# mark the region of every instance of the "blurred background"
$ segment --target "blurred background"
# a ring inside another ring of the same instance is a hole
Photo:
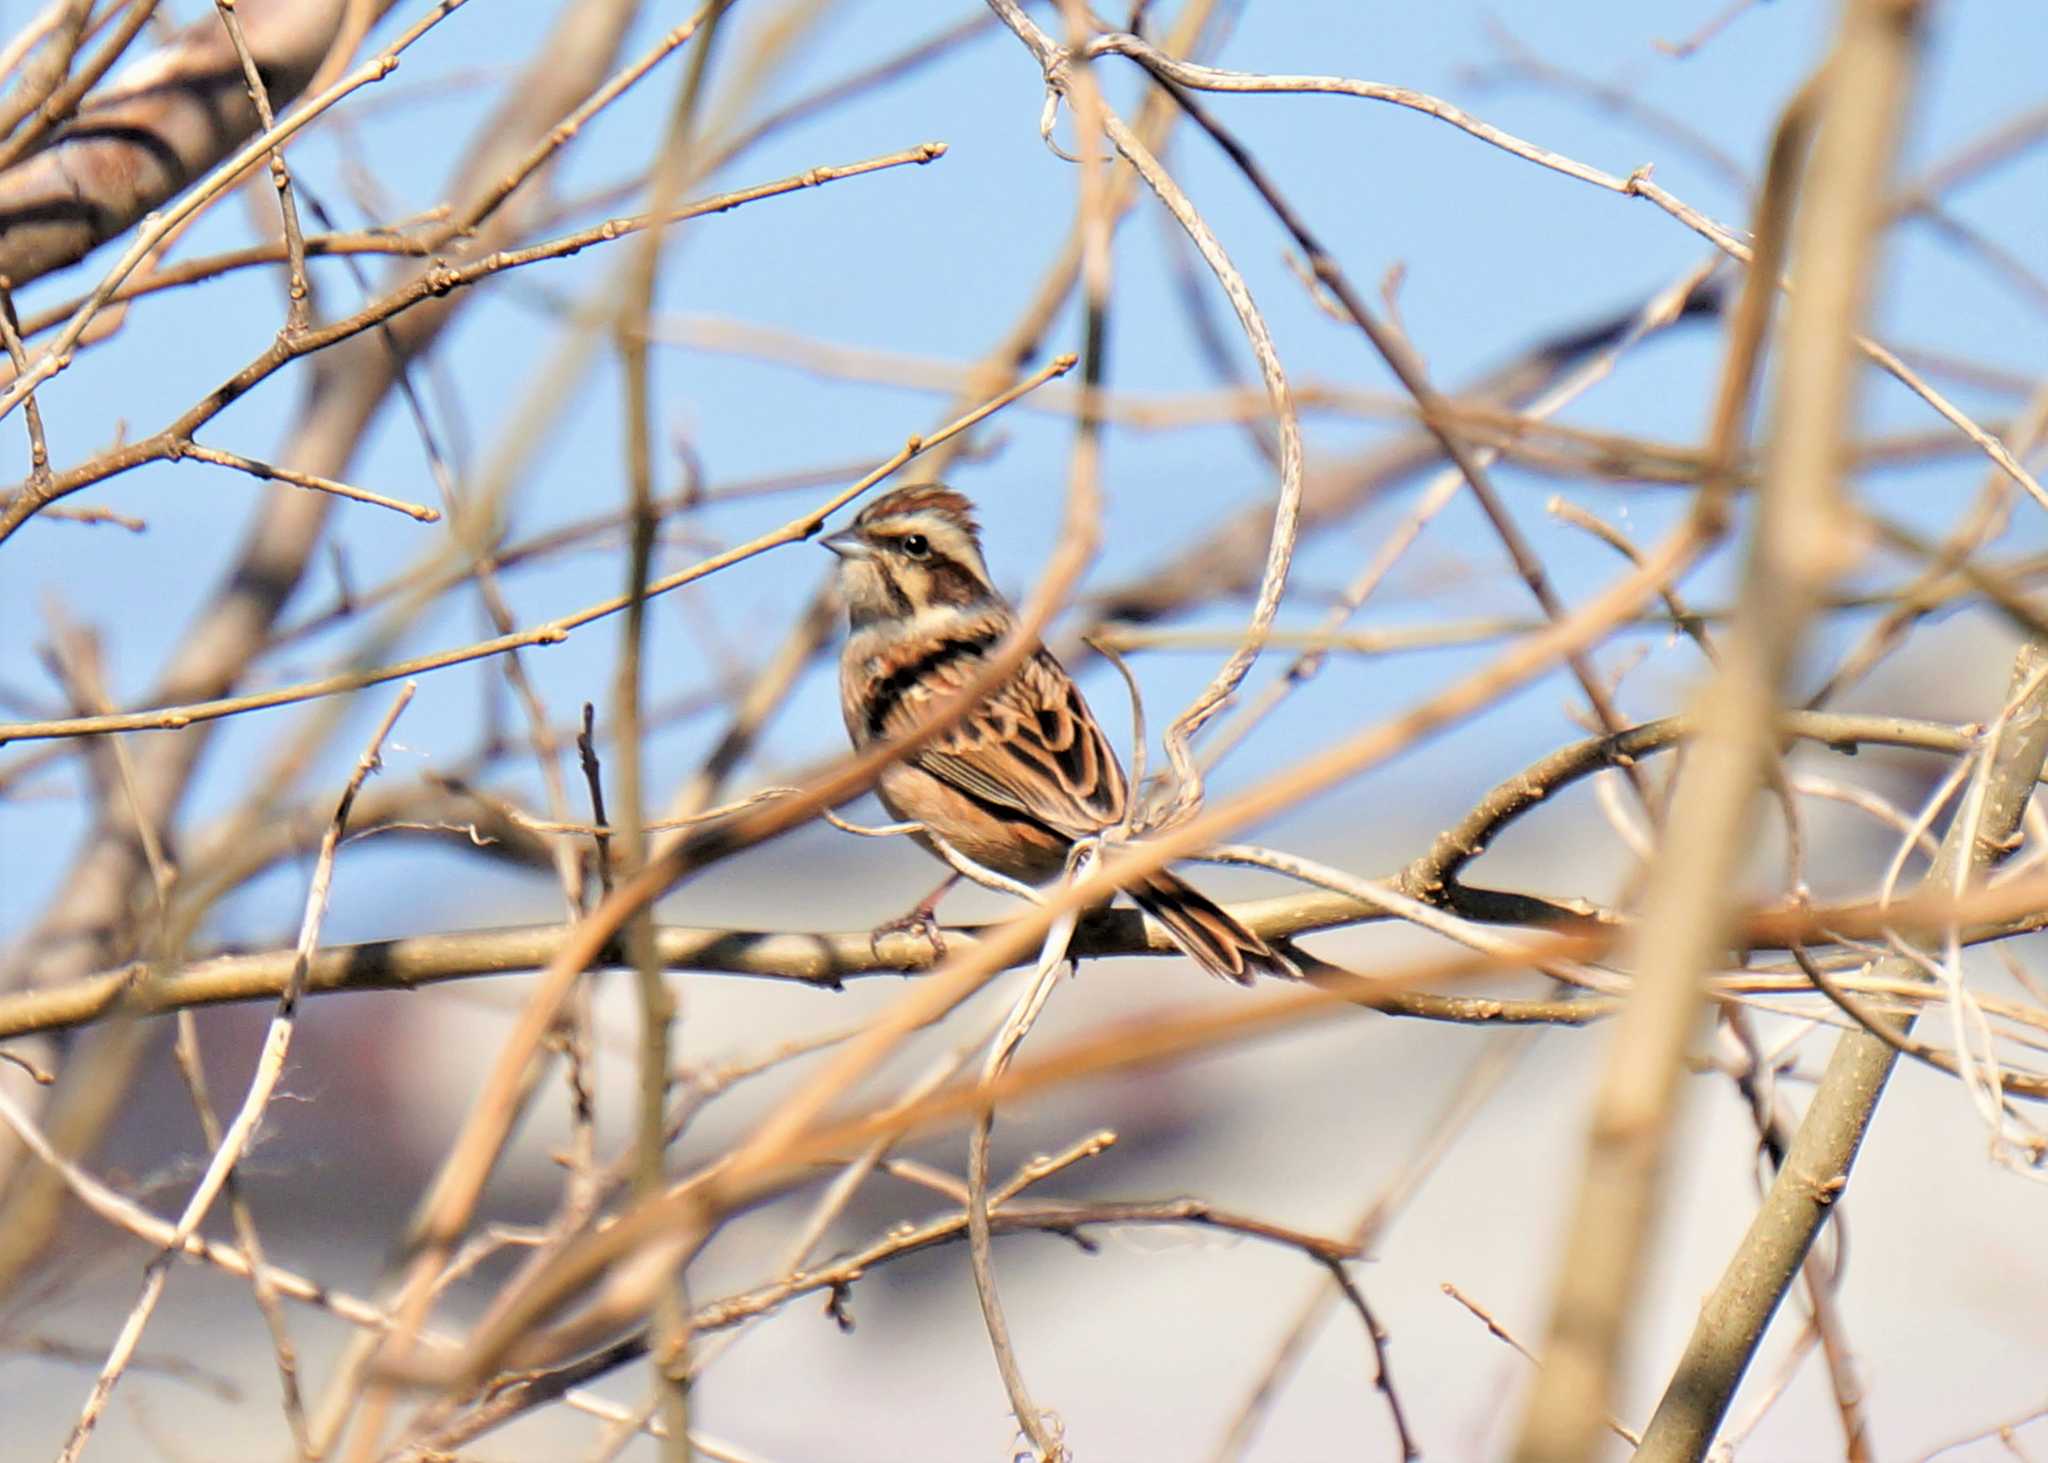
[[[724,24],[698,117],[715,142],[930,42],[909,66],[767,129],[690,186],[691,198],[943,141],[945,156],[750,204],[667,231],[651,328],[659,575],[778,526],[933,426],[1033,297],[1074,222],[1076,171],[1040,138],[1040,68],[977,4],[741,1]],[[1109,1127],[1117,1146],[1051,1181],[1058,1195],[1202,1199],[1331,1236],[1389,1205],[1358,1281],[1388,1333],[1392,1378],[1427,1457],[1498,1456],[1532,1369],[1442,1290],[1454,1285],[1535,1346],[1608,1035],[1601,1026],[1522,1033],[1356,1013],[1168,1069],[1065,1089],[1002,1116],[996,1171]],[[1712,246],[1653,205],[1543,170],[1416,111],[1331,95],[1209,98],[1361,288],[1376,288],[1445,391],[1568,357],[1709,260]],[[1778,111],[1826,51],[1832,4],[1218,5],[1197,54],[1243,72],[1334,74],[1414,88],[1617,177],[1636,171],[1739,232]],[[1156,202],[1141,195],[1116,234],[1101,548],[1061,631],[1103,621],[1188,634],[1128,651],[1154,734],[1214,673],[1246,619],[1275,489],[1250,356],[1220,293]],[[590,323],[622,287],[625,243],[505,272],[466,292],[351,456],[348,481],[416,503],[485,499],[513,625],[535,626],[620,592],[627,570],[617,518],[627,490],[619,355]],[[1856,1170],[1841,1302],[1880,1458],[1909,1458],[2042,1406],[2043,1189],[1988,1161],[1986,1131],[1957,1082],[1907,1063]],[[1886,236],[1872,330],[1993,431],[2020,415],[2048,357],[2048,161],[2037,59],[2048,47],[2040,6],[1935,5],[1898,186],[1941,185]],[[1197,1230],[1107,1230],[1096,1254],[1049,1235],[999,1240],[997,1270],[1025,1371],[1080,1459],[1209,1457],[1322,1271],[1292,1250]],[[275,1263],[366,1294],[521,1006],[523,976],[311,1001],[242,1182]],[[1008,1457],[1013,1431],[959,1245],[883,1265],[851,1289],[849,1334],[811,1296],[756,1324],[694,1386],[692,1422],[754,1459],[942,1459]],[[71,710],[49,649],[64,634],[96,635],[108,703],[143,707],[279,485],[193,460],[149,464],[73,497],[147,526],[34,519],[0,550],[0,715],[23,722]],[[1247,279],[1301,400],[1310,471],[1336,505],[1304,532],[1280,626],[1308,631],[1411,512],[1439,464],[1386,465],[1414,432],[1391,374],[1297,280],[1286,235],[1215,147],[1180,125],[1163,155]],[[311,231],[399,225],[476,184],[453,170],[574,6],[477,0],[294,141],[287,153]],[[1349,624],[1388,639],[1335,657],[1218,766],[1211,796],[1243,789],[1481,666],[1537,613],[1476,506],[1457,494]],[[219,722],[175,813],[174,857],[262,792],[260,833],[303,827],[207,912],[192,954],[291,945],[323,816],[394,687]],[[182,1265],[87,1453],[107,1459],[288,1457],[269,1338],[242,1281]],[[37,395],[57,468],[159,429],[266,348],[285,315],[274,267],[150,295]],[[1491,786],[1588,729],[1581,695],[1560,673],[1247,835],[1368,877],[1397,870]],[[826,556],[795,542],[655,601],[648,617],[646,785],[655,811],[695,774],[823,584]],[[370,598],[450,551],[453,529],[340,502],[240,690],[259,690],[497,634],[473,578],[431,598]],[[343,847],[323,943],[560,920],[564,894],[533,845],[481,846],[450,800]],[[1710,1071],[1694,1080],[1618,1414],[1640,1425],[1757,1198],[1755,1131],[1734,1084]],[[87,1216],[0,1310],[0,1397],[11,1458],[54,1455],[139,1284],[145,1249]],[[935,878],[925,854],[812,825],[697,877],[660,904],[664,923],[859,931],[902,913]],[[95,833],[94,762],[19,742],[0,748],[0,930],[24,984],[39,983],[41,924]],[[549,801],[499,660],[424,675],[371,790],[462,782],[545,816]],[[998,583],[1024,594],[1056,544],[1075,427],[1063,383],[993,417],[945,475],[977,502]],[[1399,1456],[1358,1317],[1337,1308],[1319,1328],[1240,1456],[1285,1461]],[[697,1074],[860,1022],[900,994],[893,976],[822,989],[679,972],[678,1059]],[[584,129],[540,181],[526,241],[637,212],[690,55],[685,47]],[[1860,432],[1901,447],[1856,475],[1858,503],[1936,539],[1964,516],[1988,465],[1914,394],[1869,371]],[[1557,491],[1647,545],[1687,511],[1683,486],[1559,471],[1511,454],[1496,479],[1569,604],[1613,580],[1615,551],[1544,510]],[[1703,438],[1722,338],[1706,306],[1633,346],[1560,422],[1690,448]],[[1997,710],[2015,639],[1999,620],[1971,609],[1935,615],[1836,705],[1965,723]],[[1617,903],[1638,870],[1589,780],[1514,827],[1473,871],[1488,886]],[[172,1215],[208,1154],[164,1040],[153,1043],[91,1168]],[[1033,1046],[1139,1012],[1238,999],[1182,960],[1099,960],[1057,990]],[[746,749],[725,796],[784,782],[844,748],[829,639]],[[542,1223],[559,1196],[568,1094],[552,1074],[482,1205],[489,1221]],[[1681,709],[1705,662],[1668,624],[1644,623],[1597,654],[1627,721]],[[557,728],[592,701],[603,738],[620,635],[606,619],[520,658]],[[816,1196],[807,1190],[727,1229],[688,1276],[698,1303],[767,1278]],[[1739,1450],[1746,1460],[1838,1456],[1842,1429],[1822,1368],[1809,1357]],[[1858,895],[1889,860],[1897,835],[1852,808],[1814,804],[1806,863],[1821,898]],[[636,1009],[628,973],[595,976],[601,1151],[630,1144]],[[209,445],[277,461],[315,389],[302,361],[237,400],[198,434]],[[671,1171],[716,1157],[809,1067],[798,1060],[734,1086],[684,1131]],[[1813,752],[1796,764],[1916,809],[1949,765],[1924,754]],[[588,1457],[603,1424],[556,1407],[465,1446],[466,1459]],[[179,238],[173,261],[275,237],[275,193],[261,172]],[[233,1103],[255,1061],[267,1006],[198,1014],[216,1100]],[[942,1210],[937,1196],[883,1175],[833,1225],[828,1252]],[[313,259],[315,316],[342,318],[388,287],[387,259]],[[1014,974],[907,1052],[870,1090],[893,1092],[1014,999]],[[1373,926],[1311,938],[1311,950],[1365,972],[1435,946],[1417,931]],[[24,318],[91,288],[119,245],[17,292]],[[303,1307],[290,1318],[316,1396],[347,1332]],[[1788,1305],[1732,1414],[1762,1405],[1804,1322]],[[1083,688],[1121,746],[1132,718],[1116,672],[1088,656]],[[1816,685],[1871,623],[1851,610],[1817,628],[1807,676]],[[502,1257],[450,1292],[438,1316],[459,1329],[508,1272]],[[1238,546],[1252,577],[1185,586],[1212,534]],[[1727,605],[1741,557],[1728,551],[1686,581],[1695,608]],[[1993,549],[2019,560],[2044,548],[2041,510],[2021,500]],[[686,13],[642,6],[617,46],[616,70]],[[1826,1031],[1789,1050],[1780,1082],[1795,1104],[1826,1054]],[[1112,106],[1134,116],[1148,83],[1113,58],[1094,67]],[[1873,548],[1846,590],[1897,585],[1913,565]],[[1070,298],[1030,358],[1080,348],[1081,311]],[[1205,869],[1203,887],[1230,896],[1278,892],[1276,880]],[[947,902],[948,921],[998,917],[1006,901],[970,888]],[[1784,885],[1776,825],[1755,851],[1759,893]],[[958,1173],[965,1139],[948,1134],[905,1150]],[[1143,624],[1131,606],[1178,573],[1180,598]],[[632,1367],[595,1386],[636,1407],[647,1381]],[[1246,695],[1284,676],[1294,652],[1270,648]],[[210,6],[163,3],[153,25],[211,20]],[[369,37],[369,55],[418,17],[402,4]],[[21,427],[0,422],[0,450],[27,471]],[[1182,7],[1142,6],[1156,38]],[[1945,1457],[2006,1456],[1990,1438]]]

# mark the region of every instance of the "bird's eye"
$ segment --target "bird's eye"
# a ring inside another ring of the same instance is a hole
[[[912,533],[903,537],[901,541],[901,547],[904,553],[913,559],[922,560],[929,556],[931,549],[930,543],[926,536]]]

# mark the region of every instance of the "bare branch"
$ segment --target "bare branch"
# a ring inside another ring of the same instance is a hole
[[[1710,1443],[1754,1352],[1821,1227],[1834,1209],[1897,1057],[1896,1045],[1863,1028],[1841,1036],[1771,1189],[1702,1313],[1645,1435],[1644,1455],[1659,1460],[1698,1456]],[[2040,646],[2024,645],[2014,665],[2012,695],[2024,698],[2003,708],[1982,785],[1981,820],[1959,817],[1953,822],[1927,878],[1929,888],[1947,890],[1959,877],[1981,878],[2010,849],[2048,752],[2048,663]],[[1882,967],[1887,976],[1919,978],[1913,962],[1896,956]],[[1902,1041],[1911,1027],[1910,1018],[1896,1030]]]

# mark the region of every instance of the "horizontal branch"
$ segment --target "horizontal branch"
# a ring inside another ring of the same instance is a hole
[[[157,975],[142,962],[53,987],[0,994],[0,1040],[92,1024],[127,996],[127,1010],[137,1015],[276,998],[289,982],[294,952],[282,950],[212,958]],[[914,973],[931,964],[933,948],[921,936],[897,931],[874,937],[867,931],[804,933],[659,925],[655,931],[656,955],[666,969],[776,979],[837,990],[848,979]],[[575,925],[559,924],[412,937],[325,948],[314,957],[305,979],[306,995],[413,989],[448,981],[525,973],[545,967],[574,936]],[[1388,1013],[1455,1021],[1584,1023],[1604,1014],[1605,1006],[1585,1001],[1517,1001],[1402,993],[1382,1006]],[[1387,917],[1370,906],[1334,895],[1315,893],[1234,904],[1232,912],[1266,938],[1281,938]],[[1174,956],[1181,953],[1168,937],[1134,910],[1098,911],[1082,922],[1069,947],[1076,956]],[[948,927],[943,933],[949,951],[977,943],[986,927]],[[623,952],[610,951],[605,961],[622,964]]]
[[[1570,784],[1602,770],[1679,745],[1692,731],[1683,717],[1644,724],[1612,737],[1586,739],[1552,753],[1491,790],[1399,874],[1385,882],[1398,893],[1433,903],[1479,923],[1542,925],[1599,917],[1592,906],[1464,885],[1456,877],[1508,825]],[[101,973],[67,984],[0,995],[0,1039],[91,1024],[128,991],[139,1014],[277,997],[290,977],[292,951],[218,957],[151,978],[144,964]],[[915,971],[931,963],[932,949],[924,939],[900,931],[872,939],[869,932],[808,933],[669,926],[657,932],[657,956],[668,969],[774,978],[833,988],[848,979]],[[305,982],[308,993],[406,989],[445,981],[525,972],[545,966],[559,953],[575,926],[550,925],[411,937],[324,949],[315,956]],[[1782,717],[1784,732],[1848,752],[1867,742],[1956,755],[1974,747],[1973,729],[1894,717],[1802,712]],[[1450,1021],[1584,1023],[1606,1014],[1606,1004],[1586,1001],[1508,1001],[1401,992],[1376,1007],[1391,1014]],[[1391,917],[1381,907],[1326,890],[1237,903],[1231,911],[1266,939],[1283,939]],[[1176,954],[1177,946],[1132,910],[1099,910],[1083,920],[1072,941],[1074,954],[1086,957]],[[975,942],[980,928],[946,930],[949,946]]]
[[[132,991],[130,1011],[137,1015],[275,999],[290,981],[291,950],[213,957],[158,978],[141,962],[48,988],[0,994],[0,1040],[91,1025]],[[836,991],[848,980],[918,974],[933,959],[930,944],[909,932],[783,932],[695,926],[657,926],[657,956],[668,970],[787,981]],[[453,981],[530,973],[544,966],[573,935],[574,925],[512,927],[331,946],[314,957],[305,984],[306,995],[412,990]],[[1401,991],[1362,998],[1358,1003],[1388,1015],[1465,1024],[1587,1025],[1613,1014],[1614,998],[1512,999]],[[1385,910],[1321,891],[1231,904],[1231,914],[1270,941],[1390,919]],[[1133,909],[1096,911],[1081,922],[1071,943],[1072,954],[1083,958],[1179,956],[1177,945]],[[1815,990],[1794,972],[1759,971],[1716,980],[1715,994],[1739,1002]],[[1826,940],[1823,917],[1811,915],[1797,925],[1767,914],[1751,925],[1756,947]],[[2001,939],[2041,927],[2048,915],[2016,913],[2002,903],[1963,935],[1966,944]],[[1458,886],[1455,902],[1468,919],[1485,920],[1493,901],[1541,902],[1527,896]],[[1926,988],[1876,977],[1833,977],[1833,985],[1900,1001]],[[942,931],[949,951],[978,943],[991,926],[958,926]],[[1309,960],[1310,970],[1355,980],[1340,968]]]

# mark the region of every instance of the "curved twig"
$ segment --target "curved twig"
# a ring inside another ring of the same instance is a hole
[[[1168,800],[1139,819],[1141,830],[1169,827],[1191,815],[1202,803],[1202,775],[1188,744],[1242,682],[1257,659],[1285,588],[1301,515],[1303,457],[1297,413],[1273,339],[1241,275],[1192,202],[1143,141],[1113,110],[1103,107],[1104,133],[1183,228],[1229,299],[1260,368],[1277,423],[1281,482],[1260,586],[1245,639],[1207,685],[1165,731],[1163,741],[1177,781]],[[1016,0],[987,0],[992,10],[1022,41],[1044,69],[1049,98],[1070,94],[1073,56],[1030,20]]]

